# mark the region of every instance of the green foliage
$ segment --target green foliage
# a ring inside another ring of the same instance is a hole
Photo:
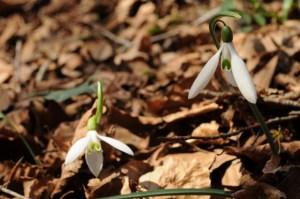
[[[255,24],[262,26],[266,24],[269,19],[274,19],[274,20],[283,22],[288,19],[288,16],[295,2],[294,0],[283,0],[282,7],[282,15],[280,15],[280,12],[278,13],[267,12],[264,7],[262,1],[263,0],[259,0],[241,1],[241,2],[250,4],[250,10],[244,11],[246,10],[239,10],[235,5],[235,4],[237,0],[224,0],[223,5],[222,3],[221,10],[223,11],[230,10],[238,12],[242,17],[242,30],[244,31],[248,31],[252,29],[252,25]],[[300,0],[296,0],[298,1],[297,5],[300,9]]]
[[[169,25],[175,25],[179,24],[182,20],[181,16],[176,12],[173,12],[170,17]]]
[[[149,28],[148,33],[151,35],[156,35],[160,34],[164,32],[161,27],[157,24],[155,24]]]
[[[236,8],[235,7],[234,0],[224,0],[224,1],[221,7],[221,11],[235,10]]]
[[[294,0],[284,0],[283,3],[283,12],[282,19],[283,21],[287,20],[288,16],[289,13],[292,7],[293,3]],[[299,3],[300,1],[298,1],[298,5]]]
[[[0,111],[0,119],[4,119],[6,117],[4,113]]]
[[[256,13],[255,13],[253,17],[255,21],[258,25],[262,25],[261,26],[266,24],[266,15],[264,13],[260,12]]]
[[[67,100],[75,96],[77,96],[84,93],[91,93],[95,92],[96,88],[97,87],[93,84],[90,84],[86,82],[76,87],[64,90],[52,91],[49,92],[43,97],[48,100],[53,100],[57,102],[62,102]]]

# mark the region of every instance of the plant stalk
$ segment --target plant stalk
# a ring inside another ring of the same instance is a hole
[[[122,195],[105,197],[101,197],[101,199],[124,199],[141,198],[159,196],[165,196],[184,195],[210,195],[226,197],[232,198],[232,196],[230,192],[227,192],[223,190],[210,188],[206,188],[204,189],[161,189],[143,192],[138,192]]]
[[[256,104],[248,103],[252,111],[254,116],[255,116],[257,120],[261,125],[262,126],[260,126],[262,130],[265,134],[270,145],[272,152],[274,155],[278,155],[279,153],[279,146],[275,143],[272,135],[263,117]]]

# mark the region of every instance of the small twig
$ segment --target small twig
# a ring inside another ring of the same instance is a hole
[[[16,172],[18,168],[22,162],[24,158],[25,157],[21,157],[16,163],[10,171],[9,174],[7,183],[10,183],[15,175]]]
[[[18,82],[20,81],[20,74],[21,76],[20,72],[21,60],[20,58],[22,45],[22,41],[20,40],[18,40],[15,47],[15,51],[14,64],[16,74],[15,77],[15,81]]]
[[[101,34],[105,37],[118,44],[125,46],[127,48],[131,47],[133,45],[132,42],[129,41],[125,39],[119,37],[105,28],[105,27],[100,26],[100,34]]]
[[[37,82],[38,82],[42,81],[49,66],[49,62],[47,60],[46,62],[42,64],[37,73],[35,78]]]
[[[221,7],[217,7],[215,8],[210,10],[196,19],[193,23],[195,25],[199,25],[209,20],[215,16],[215,15],[221,11]]]
[[[238,96],[239,96],[239,93],[237,92],[220,92],[208,90],[204,90],[200,92],[199,95],[214,97],[220,97],[218,98],[223,97]]]
[[[207,12],[196,19],[193,23],[193,25],[199,25],[203,23],[204,23],[209,20],[218,13],[221,9],[222,8],[218,7]],[[151,42],[153,43],[158,42],[162,40],[169,39],[167,38],[173,37],[179,34],[179,32],[177,31],[169,31],[167,32],[153,36],[151,38]]]
[[[178,36],[178,32],[176,31],[169,31],[167,32],[153,36],[151,38],[151,42],[153,43],[158,42],[165,39],[176,36],[177,34]]]
[[[300,102],[291,100],[289,99],[284,99],[276,98],[276,99],[272,97],[273,98],[266,96],[260,96],[260,98],[263,102],[268,103],[272,103],[284,106],[294,107],[296,108],[300,108]],[[219,98],[235,96],[240,96],[238,92],[230,92],[226,91],[224,92],[218,91],[204,90],[202,91],[198,94],[202,96],[213,97],[217,97]],[[188,90],[184,91],[187,92],[188,92]]]
[[[2,192],[17,198],[20,199],[31,199],[26,197],[22,195],[21,195],[18,193],[7,188],[2,185],[0,185],[0,191],[2,191]]]
[[[239,129],[235,131],[226,133],[221,133],[217,135],[213,136],[178,136],[166,138],[167,137],[159,137],[159,139],[164,140],[172,141],[176,141],[192,139],[212,140],[213,140],[221,138],[226,138],[230,137],[235,136],[247,130],[260,127],[260,125],[259,123],[255,123],[255,124],[245,127]],[[268,125],[284,122],[294,120],[300,118],[300,113],[298,112],[297,112],[292,115],[285,116],[281,117],[272,118],[266,121],[266,124],[270,124]]]
[[[289,100],[287,99],[273,98],[267,97],[263,97],[263,101],[265,102],[269,102],[282,105],[284,106],[288,106],[293,107],[300,108],[300,102],[296,101]]]

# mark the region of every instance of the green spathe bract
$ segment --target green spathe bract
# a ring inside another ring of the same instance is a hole
[[[225,11],[221,12],[212,18],[211,23],[210,21],[209,27],[210,33],[215,44],[218,49],[220,47],[220,43],[217,38],[215,34],[215,30],[218,22],[220,22],[219,18],[224,17],[233,17],[238,19],[242,18],[241,17],[238,13],[229,11]]]

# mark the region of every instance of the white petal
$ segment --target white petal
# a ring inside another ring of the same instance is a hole
[[[102,169],[103,165],[103,152],[101,151],[96,151],[90,152],[86,151],[85,155],[85,159],[89,169],[94,176],[97,177]]]
[[[229,71],[225,70],[222,72],[224,72],[226,80],[227,81],[233,86],[237,87],[237,85],[235,81],[233,76],[232,71]]]
[[[108,137],[104,136],[98,135],[98,138],[103,141],[117,149],[123,152],[133,156],[134,154],[134,153],[127,145],[120,141],[113,138]]]
[[[212,56],[204,66],[194,81],[189,91],[188,95],[188,99],[190,99],[196,97],[203,88],[205,88],[211,78],[215,72],[218,65],[219,60],[221,51],[223,47],[222,45],[217,52],[217,53]]]
[[[65,160],[65,164],[68,164],[72,162],[80,156],[83,155],[84,152],[87,146],[89,141],[88,137],[85,137],[78,140],[72,145],[67,154]]]
[[[234,77],[235,81],[236,82],[239,89],[242,94],[246,99],[248,101],[251,103],[255,104],[257,100],[256,88],[252,80],[250,75],[244,62],[239,56],[234,48],[232,44],[230,45],[229,45],[231,53],[231,61],[233,77]]]
[[[96,130],[89,130],[86,135],[87,135],[88,139],[89,137],[90,142],[98,142],[98,137],[97,136],[98,134]]]

